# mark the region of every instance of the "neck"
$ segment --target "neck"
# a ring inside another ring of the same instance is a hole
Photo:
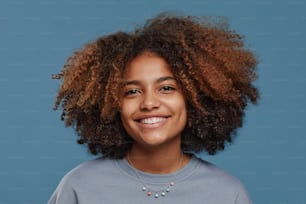
[[[165,174],[174,172],[178,170],[187,164],[190,158],[189,156],[182,153],[180,147],[175,149],[171,148],[142,148],[136,147],[138,146],[134,144],[126,158],[129,163],[135,168],[142,171],[149,173],[158,174]]]

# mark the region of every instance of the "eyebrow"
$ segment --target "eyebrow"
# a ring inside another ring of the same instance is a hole
[[[160,83],[164,81],[171,80],[177,81],[176,80],[174,77],[170,76],[163,76],[165,77],[161,77],[155,80],[155,83]],[[138,80],[130,80],[132,81],[127,81],[123,82],[123,86],[134,85],[139,85],[142,83]]]

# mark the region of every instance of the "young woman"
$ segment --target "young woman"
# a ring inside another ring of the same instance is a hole
[[[244,48],[241,36],[229,30],[225,24],[216,24],[206,18],[185,17],[162,14],[150,20],[142,27],[131,33],[119,32],[99,38],[71,56],[67,61],[62,72],[54,77],[63,79],[55,104],[55,110],[60,104],[63,109],[62,118],[67,126],[73,126],[78,134],[80,144],[86,144],[92,154],[103,154],[100,158],[83,163],[68,173],[62,180],[50,199],[48,204],[155,203],[172,203],[247,204],[251,202],[245,189],[239,181],[210,163],[198,158],[194,154],[201,151],[206,151],[210,154],[214,154],[219,150],[223,150],[226,142],[230,142],[237,129],[242,126],[244,110],[248,102],[256,102],[258,98],[258,91],[252,84],[256,77],[255,68],[257,63],[253,54]]]

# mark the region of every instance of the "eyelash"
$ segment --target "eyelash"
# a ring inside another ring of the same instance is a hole
[[[175,88],[171,86],[163,86],[161,89],[161,91],[166,91],[167,92],[175,90]]]
[[[124,95],[126,96],[131,95],[133,95],[139,92],[140,91],[136,89],[132,89],[127,91],[126,91]]]
[[[131,90],[127,90],[124,94],[124,96],[134,95],[141,92],[140,90],[136,89],[129,89]],[[166,92],[170,92],[174,90],[175,90],[175,88],[171,86],[163,86],[158,90],[164,93]]]

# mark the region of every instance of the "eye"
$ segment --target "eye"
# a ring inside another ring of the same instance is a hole
[[[169,92],[175,90],[175,88],[171,86],[165,86],[161,87],[160,91],[165,92]]]
[[[136,89],[129,89],[131,90],[127,90],[124,94],[124,96],[129,96],[134,95],[140,93],[140,91]]]

